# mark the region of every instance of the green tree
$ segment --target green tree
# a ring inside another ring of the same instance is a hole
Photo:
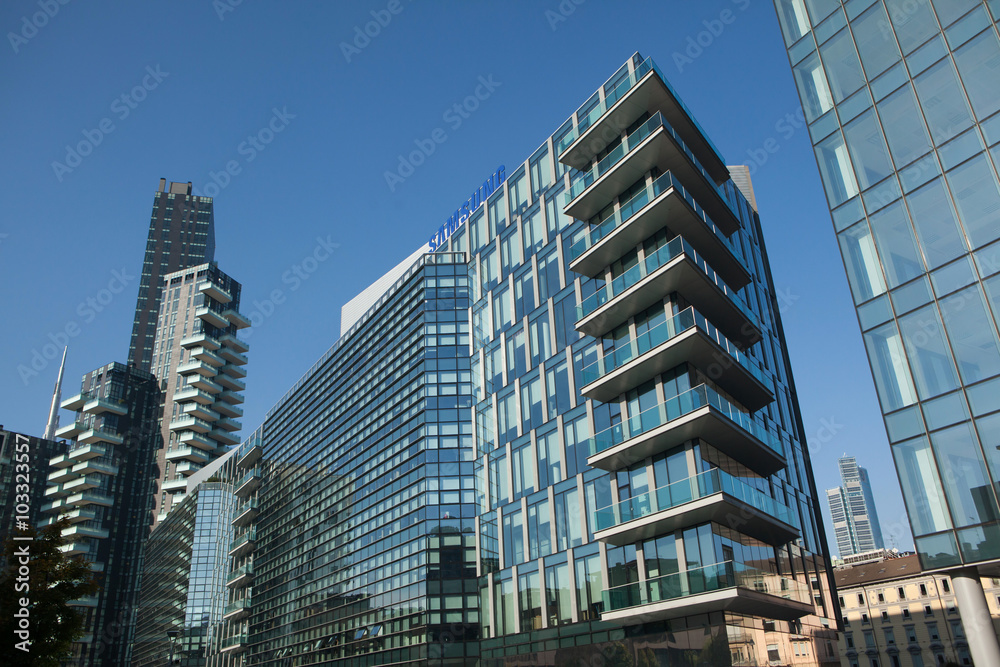
[[[68,556],[58,549],[65,542],[61,532],[71,525],[65,518],[40,530],[18,531],[19,535],[31,540],[16,540],[9,538],[3,549],[5,567],[0,575],[0,634],[15,646],[6,651],[5,664],[12,666],[57,667],[60,658],[69,654],[72,643],[83,634],[84,615],[67,605],[70,601],[95,594],[100,588],[88,563],[81,558]]]

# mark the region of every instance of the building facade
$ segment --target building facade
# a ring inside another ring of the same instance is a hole
[[[239,330],[249,326],[249,321],[239,312],[241,285],[219,269],[214,263],[207,263],[164,275],[150,371],[160,380],[163,402],[161,412],[161,435],[164,448],[156,454],[158,470],[153,510],[156,522],[165,518],[171,507],[182,499],[187,487],[187,478],[238,443],[244,397],[248,344],[238,336]]]
[[[902,557],[836,569],[834,575],[846,627],[839,644],[842,667],[931,667],[951,662],[961,665],[972,665],[968,638],[959,613],[953,583],[947,573],[924,572],[916,555]],[[986,592],[994,632],[1000,629],[1000,580],[983,577],[981,584]]]
[[[947,570],[955,583],[967,629],[978,623],[985,631],[969,633],[984,644],[971,650],[978,664],[1000,664],[1000,648],[991,632],[979,576],[1000,574],[1000,507],[997,497],[1000,463],[996,443],[1000,435],[1000,338],[997,327],[1000,303],[1000,113],[1000,38],[997,27],[1000,9],[995,1],[961,0],[774,0],[855,304],[918,554],[924,568]]]
[[[49,460],[65,451],[65,446],[55,441],[5,430],[0,424],[0,545],[5,544],[19,525],[35,527],[40,521],[42,505],[48,502],[45,493],[48,488]]]
[[[827,490],[827,496],[832,518],[840,558],[883,549],[884,543],[867,470],[857,465],[856,458],[844,456],[838,460],[838,466],[841,474],[842,486]]]
[[[150,371],[153,357],[157,320],[160,309],[161,287],[164,276],[175,271],[213,261],[215,251],[214,210],[212,198],[192,195],[192,183],[175,183],[160,179],[159,189],[155,194],[138,294],[128,357],[128,365]]]
[[[72,656],[62,664],[75,666],[126,665],[131,642],[131,620],[134,613],[142,563],[141,547],[149,530],[154,457],[159,445],[158,424],[160,394],[155,377],[149,373],[114,362],[83,376],[81,392],[61,402],[63,408],[77,412],[73,422],[57,430],[57,437],[70,439],[60,454],[50,459],[42,526],[67,516],[72,525],[64,534],[68,541],[61,549],[68,554],[81,556],[90,562],[102,587],[95,596],[73,602],[85,612],[86,635],[73,645]]]

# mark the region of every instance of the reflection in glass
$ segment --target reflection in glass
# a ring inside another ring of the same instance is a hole
[[[807,119],[810,123],[824,114],[833,107],[833,100],[817,54],[813,53],[794,68],[794,74],[803,99],[803,108]]]
[[[889,161],[887,147],[875,119],[874,110],[869,110],[844,128],[845,135],[861,189],[865,190],[892,174],[892,166]]]
[[[954,525],[958,527],[978,524],[998,519],[997,503],[981,452],[970,424],[966,423],[932,434],[931,441],[950,508]]]
[[[891,289],[923,274],[924,268],[917,251],[916,244],[908,216],[901,202],[897,202],[869,217],[888,285]]]
[[[915,536],[927,534],[951,528],[951,523],[948,517],[943,493],[932,453],[925,436],[892,446],[894,458],[908,514]]]
[[[817,159],[831,208],[834,208],[858,194],[858,186],[853,172],[849,155],[841,133],[837,132],[816,146]]]
[[[913,220],[928,269],[934,269],[965,253],[967,249],[951,201],[940,178],[907,197],[910,213]]]
[[[918,111],[915,96],[911,85],[907,85],[878,104],[878,109],[891,153],[897,167],[905,166],[930,150],[930,139],[925,125]]]
[[[919,396],[923,399],[942,394],[958,387],[958,380],[954,365],[945,343],[940,317],[934,305],[930,305],[899,319],[899,323]]]
[[[916,394],[907,364],[900,336],[895,323],[889,323],[864,334],[865,341],[879,396],[882,404],[883,412],[889,412],[916,403]]]
[[[870,230],[866,222],[862,221],[839,234],[839,241],[853,295],[856,303],[862,303],[886,291],[885,283]]]
[[[844,29],[821,47],[821,53],[835,101],[838,103],[844,100],[865,83],[859,59],[849,31]]]

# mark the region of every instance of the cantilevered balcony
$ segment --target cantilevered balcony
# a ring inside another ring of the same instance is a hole
[[[225,346],[239,353],[245,353],[249,351],[250,347],[248,343],[234,334],[228,333],[220,336],[219,341]]]
[[[75,463],[70,458],[68,453],[64,453],[49,459],[49,467],[64,468],[70,467]]]
[[[262,446],[258,444],[253,444],[252,446],[246,447],[244,451],[239,455],[238,464],[239,467],[247,467],[254,464],[261,458],[263,451]]]
[[[239,431],[242,427],[241,423],[232,419],[226,418],[222,418],[217,421],[215,425],[216,427],[229,432],[234,432]]]
[[[248,360],[247,356],[228,346],[225,346],[220,349],[219,354],[223,358],[230,363],[236,365],[243,365],[247,364]]]
[[[209,350],[218,350],[221,345],[220,340],[212,336],[205,332],[198,332],[184,338],[180,342],[181,347],[188,349],[199,347],[203,347]]]
[[[71,469],[72,473],[79,475],[97,474],[111,476],[117,475],[119,471],[118,466],[110,463],[100,462],[95,458],[74,465]]]
[[[198,284],[197,287],[198,291],[210,297],[219,303],[226,304],[233,300],[230,293],[220,286],[210,281],[205,281]]]
[[[619,206],[609,218],[591,228],[585,236],[570,247],[568,254],[571,270],[591,277],[602,277],[604,268],[657,232],[667,228],[689,241],[718,272],[729,285],[738,289],[749,283],[750,274],[737,257],[731,243],[689,192],[670,172],[662,175]]]
[[[99,415],[108,412],[116,415],[123,416],[129,412],[123,401],[109,398],[97,397],[96,396],[89,399],[83,406],[83,411],[89,414]]]
[[[253,528],[233,540],[230,545],[229,554],[230,557],[237,558],[249,553],[254,547],[256,538],[254,529]]]
[[[107,495],[93,490],[89,490],[69,496],[65,500],[65,506],[85,507],[91,505],[97,505],[105,507],[111,507],[114,503],[113,497]]]
[[[91,396],[91,392],[81,392],[62,401],[59,406],[63,409],[73,411],[78,411],[82,409]]]
[[[247,586],[252,582],[253,574],[253,567],[251,562],[230,573],[226,581],[226,586],[230,588],[239,588]]]
[[[239,443],[240,439],[237,435],[227,430],[220,428],[214,428],[209,435],[211,438],[225,445],[234,445]]]
[[[109,530],[96,527],[80,525],[73,525],[61,531],[62,536],[70,539],[83,537],[87,538],[104,539],[109,536]]]
[[[224,314],[228,321],[238,329],[247,328],[251,326],[251,321],[235,309],[230,308],[225,311]]]
[[[726,399],[708,385],[699,385],[596,434],[588,442],[590,454],[588,465],[610,471],[627,467],[646,458],[669,450],[694,438],[703,439],[724,453],[741,462],[762,476],[768,476],[784,467],[785,459],[774,437],[752,420],[746,411]]]
[[[225,374],[237,378],[245,378],[247,374],[246,369],[239,365],[233,364],[227,364],[221,367],[220,371]]]
[[[100,487],[102,482],[102,476],[94,474],[78,477],[63,484],[62,488],[65,493],[76,493]]]
[[[676,315],[659,323],[636,337],[618,341],[618,347],[583,369],[581,374],[582,392],[586,397],[603,402],[608,402],[625,392],[662,373],[686,362],[693,364],[748,409],[754,411],[774,400],[773,383],[755,362],[721,334],[715,326],[693,308],[689,307]]]
[[[245,498],[258,489],[261,485],[263,480],[261,472],[258,468],[254,468],[245,474],[236,484],[235,493],[238,497]]]
[[[93,508],[87,509],[76,509],[69,511],[57,516],[51,516],[40,522],[40,526],[52,525],[63,519],[67,520],[70,524],[74,524],[89,521],[97,520],[97,510]]]
[[[50,484],[45,490],[43,495],[47,499],[54,499],[63,498],[69,495],[64,489],[63,484],[56,483],[54,484]]]
[[[187,480],[182,478],[176,478],[169,480],[165,480],[162,486],[162,490],[168,493],[176,493],[178,492],[185,493],[187,488]]]
[[[89,542],[86,540],[78,538],[64,543],[58,547],[61,552],[69,556],[75,556],[89,553],[90,549]]]
[[[177,475],[181,475],[187,477],[202,469],[202,465],[194,462],[185,460],[177,462],[174,467],[174,470]]]
[[[87,431],[90,428],[84,423],[79,421],[75,421],[71,423],[61,427],[56,430],[55,435],[57,439],[73,439],[79,434]]]
[[[577,308],[577,331],[597,337],[610,331],[655,303],[661,302],[665,295],[677,291],[719,328],[726,337],[744,347],[749,347],[761,339],[761,328],[755,315],[736,292],[724,282],[687,241],[678,235],[586,298]]]
[[[207,377],[214,377],[218,372],[218,368],[196,359],[194,359],[179,365],[176,369],[177,373],[183,376],[189,376],[194,374],[198,374]]]
[[[78,444],[72,448],[68,454],[69,459],[73,464],[99,457],[106,456],[108,452],[106,445],[100,444]]]
[[[225,364],[225,360],[218,354],[204,347],[196,347],[191,350],[190,357],[203,362],[214,367],[219,367]]]
[[[244,391],[246,387],[245,382],[227,373],[220,373],[215,379],[218,383],[220,385],[231,390],[240,391]]]
[[[80,434],[77,438],[77,442],[85,444],[104,443],[116,445],[123,445],[123,437],[104,427],[95,427]]]
[[[258,500],[255,498],[248,501],[237,510],[235,516],[232,521],[232,525],[238,527],[246,525],[254,519],[258,513]]]
[[[244,414],[244,410],[237,406],[226,402],[226,401],[221,400],[212,406],[220,415],[232,418],[241,418]]]
[[[735,206],[727,199],[727,195],[708,174],[676,132],[660,113],[656,113],[628,136],[615,148],[597,163],[587,169],[574,181],[565,197],[564,213],[574,218],[588,220],[648,172],[656,167],[661,172],[670,171],[684,183],[712,219],[728,234],[738,229],[741,223]],[[728,173],[721,180],[728,180]]]
[[[245,402],[245,396],[241,393],[231,390],[225,390],[220,393],[218,397],[221,400],[233,405],[241,404]]]
[[[171,431],[194,431],[198,433],[208,433],[213,430],[213,425],[207,421],[188,415],[183,415],[170,422],[169,427]]]
[[[51,485],[58,485],[76,477],[76,474],[71,467],[65,467],[63,468],[58,468],[47,475],[47,482]]]
[[[784,620],[792,620],[812,613],[814,609],[807,586],[790,578],[765,572],[740,563],[727,561],[612,588],[603,592],[604,608],[601,615],[602,621],[628,624],[643,621],[652,621],[724,611]]]
[[[207,405],[192,402],[184,405],[183,410],[184,415],[192,417],[209,422],[213,422],[220,419],[220,414]]]
[[[178,437],[179,443],[184,446],[194,447],[207,452],[212,452],[217,448],[218,444],[212,438],[209,432],[203,434],[192,431],[187,431],[182,433]]]
[[[644,112],[660,111],[670,123],[683,136],[686,143],[694,148],[714,178],[718,181],[728,177],[728,169],[719,153],[686,106],[650,58],[637,66],[609,90],[605,85],[605,97],[583,114],[577,112],[577,126],[560,140],[555,150],[560,162],[577,169],[584,169],[589,166],[592,156],[600,152],[627,127]]]
[[[246,634],[241,634],[223,638],[220,647],[219,652],[229,654],[237,654],[245,651],[248,644],[248,638]],[[223,616],[224,620],[236,620],[245,616],[249,609],[248,605],[243,605],[243,603],[235,603],[225,608],[230,611]],[[237,608],[237,604],[242,605]]]
[[[210,394],[218,394],[223,391],[223,387],[211,379],[203,375],[197,374],[186,377],[187,384],[186,387],[192,387],[203,391]]]
[[[201,463],[207,463],[211,457],[207,452],[200,449],[187,446],[170,447],[166,452],[165,457],[167,461],[179,461],[186,460]]]
[[[799,532],[794,526],[795,519],[788,507],[745,482],[719,469],[715,468],[595,511],[595,538],[617,546],[633,543],[690,526],[712,521],[736,528],[741,532],[771,545],[780,546],[798,537]]]
[[[189,385],[182,388],[174,394],[173,399],[175,403],[181,403],[196,402],[205,405],[212,405],[216,400],[216,396]]]
[[[195,316],[201,319],[205,322],[217,328],[223,329],[227,327],[229,323],[223,313],[214,310],[208,306],[203,305],[196,308]]]

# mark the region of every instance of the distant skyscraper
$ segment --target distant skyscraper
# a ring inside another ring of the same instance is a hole
[[[166,180],[161,178],[159,189],[155,196],[134,319],[128,359],[129,364],[144,370],[150,370],[154,344],[156,323],[163,277],[167,274],[193,266],[213,261],[215,245],[214,232],[214,212],[212,198],[193,195],[191,183],[170,183],[168,189]]]
[[[834,524],[839,556],[843,558],[849,555],[885,548],[867,470],[857,465],[855,458],[844,456],[838,462],[841,474],[842,486],[826,491]]]
[[[1000,648],[990,622],[980,576],[1000,577],[1000,348],[1000,73],[1000,5],[994,0],[774,0],[855,304],[921,566],[951,575],[976,665],[1000,665]]]

